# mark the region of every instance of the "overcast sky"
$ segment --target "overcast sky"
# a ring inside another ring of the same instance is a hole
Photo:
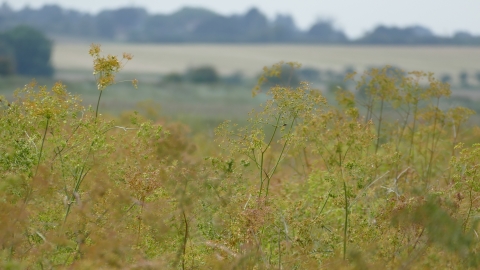
[[[222,0],[7,0],[3,0],[16,9],[22,8],[26,5],[35,8],[48,4],[57,4],[63,7],[94,13],[104,9],[110,9],[128,6],[145,7],[150,13],[171,13],[185,6],[196,7],[204,7],[225,15],[243,13],[252,7],[257,7],[271,19],[277,14],[291,14],[300,28],[305,29],[319,19],[332,19],[337,27],[343,30],[351,37],[357,37],[379,24],[390,26],[401,26],[420,25],[428,27],[437,34],[444,35],[450,35],[458,30],[467,31],[473,34],[480,35],[480,0],[346,0],[234,0],[227,1]]]

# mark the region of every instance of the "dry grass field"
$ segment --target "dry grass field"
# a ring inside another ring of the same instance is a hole
[[[439,75],[447,72],[455,78],[461,70],[472,73],[480,71],[480,47],[421,47],[344,46],[292,45],[236,45],[178,44],[168,45],[103,43],[102,48],[106,53],[121,55],[124,51],[134,54],[134,60],[126,66],[125,71],[134,73],[155,74],[173,72],[183,72],[189,67],[197,66],[206,64],[215,66],[222,74],[228,74],[239,71],[248,76],[258,74],[264,66],[281,61],[296,61],[305,66],[323,69],[342,70],[348,66],[360,70],[373,65],[377,66],[389,64],[397,66],[407,70],[418,70],[434,72]],[[91,70],[91,60],[88,54],[89,43],[57,42],[53,54],[53,64],[57,70]]]

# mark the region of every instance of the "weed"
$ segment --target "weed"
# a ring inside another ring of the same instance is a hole
[[[187,126],[162,120],[152,104],[143,103],[144,115],[130,111],[113,120],[99,113],[103,90],[118,82],[114,78],[131,56],[100,56],[100,46],[92,45],[90,52],[94,60],[94,74],[99,92],[95,108],[82,106],[80,97],[70,94],[61,82],[48,88],[33,82],[18,90],[12,100],[0,97],[0,269],[318,269],[318,268],[414,268],[415,269],[441,267],[478,269],[479,236],[479,174],[480,147],[469,119],[474,111],[460,107],[444,109],[441,100],[449,98],[449,86],[423,72],[404,72],[387,67],[347,77],[353,80],[356,90],[340,89],[336,93],[337,102],[331,104],[307,82],[289,85],[289,76],[281,73],[299,68],[299,64],[289,63],[291,69],[283,68],[283,63],[266,69],[253,93],[263,91],[265,81],[276,76],[287,78],[287,84],[271,85],[263,95],[269,99],[257,110],[252,111],[246,125],[225,122],[216,129],[216,139],[211,141],[209,136],[191,135]]]

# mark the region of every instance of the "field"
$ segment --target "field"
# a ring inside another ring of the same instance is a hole
[[[226,119],[245,120],[247,113],[265,100],[265,96],[251,98],[251,90],[263,68],[279,61],[297,61],[305,67],[312,67],[324,71],[328,70],[343,71],[348,67],[354,68],[359,72],[368,67],[389,64],[409,70],[418,70],[435,72],[437,78],[445,74],[450,74],[454,83],[452,87],[455,105],[462,105],[479,111],[475,102],[480,96],[478,82],[470,75],[473,89],[461,89],[458,84],[458,74],[465,70],[472,75],[480,70],[480,48],[470,47],[389,47],[345,46],[271,45],[208,45],[204,44],[190,45],[186,44],[168,45],[118,44],[106,43],[101,45],[104,52],[117,55],[127,52],[134,55],[133,59],[118,76],[119,80],[139,79],[139,90],[134,90],[129,82],[112,85],[107,91],[102,102],[102,112],[117,115],[124,111],[138,109],[137,103],[149,100],[163,116],[182,121],[194,127],[207,127],[211,130],[222,121]],[[85,105],[95,105],[98,92],[93,81],[92,70],[92,60],[88,53],[90,43],[59,41],[55,43],[52,60],[56,70],[55,79],[65,83],[69,91],[82,95]],[[216,83],[212,85],[184,83],[161,83],[162,76],[171,72],[185,72],[188,68],[203,65],[213,65],[221,75],[227,76],[235,72],[240,72],[246,76],[245,81],[239,84]],[[31,78],[4,78],[1,82],[0,95],[11,97],[13,90],[21,87],[29,82]],[[314,86],[326,91],[326,82],[315,82]],[[54,81],[40,79],[41,84],[52,85]],[[332,83],[341,83],[341,79]]]
[[[342,71],[349,67],[361,72],[369,67],[390,64],[408,71],[417,70],[434,72],[437,78],[446,74],[450,75],[454,84],[458,82],[458,74],[463,71],[469,72],[472,85],[478,84],[472,75],[480,71],[480,47],[421,47],[339,46],[290,45],[235,45],[179,44],[171,45],[103,43],[101,48],[106,52],[117,55],[127,52],[134,55],[134,59],[128,63],[120,75],[121,79],[137,78],[140,82],[139,91],[132,92],[128,83],[115,86],[109,91],[110,103],[102,104],[107,111],[117,113],[124,108],[133,109],[136,103],[149,99],[161,105],[162,114],[182,118],[190,123],[197,122],[200,118],[212,120],[216,123],[222,118],[238,118],[244,115],[263,100],[252,100],[250,92],[256,77],[261,73],[263,67],[282,61],[295,61],[301,63],[303,67],[310,67],[325,71],[327,70]],[[57,71],[56,78],[66,82],[72,92],[81,93],[88,104],[95,103],[96,92],[91,90],[94,84],[84,82],[93,80],[91,72],[92,66],[91,58],[88,54],[89,43],[60,41],[55,44],[53,55],[53,63]],[[161,76],[173,72],[185,72],[188,68],[211,64],[222,76],[238,72],[249,78],[250,82],[239,85],[159,85]],[[453,84],[454,96],[476,100],[480,92],[469,89],[462,89]],[[320,83],[319,88],[325,91],[325,86]]]
[[[215,66],[222,74],[228,74],[239,71],[248,76],[253,76],[259,74],[264,66],[268,66],[281,61],[296,61],[307,67],[322,69],[342,70],[347,67],[352,67],[360,71],[371,66],[393,65],[408,70],[419,70],[433,72],[437,74],[449,73],[455,78],[461,70],[471,73],[480,71],[480,47],[398,47],[364,46],[265,45],[177,45],[112,44],[104,43],[101,48],[110,53],[120,55],[124,52],[128,52],[134,55],[134,60],[125,67],[126,72],[150,74],[160,74],[174,71],[182,72],[189,67],[208,64]],[[55,45],[53,56],[53,65],[60,70],[91,70],[91,60],[87,53],[89,44],[60,42]]]
[[[57,76],[66,80],[64,84],[40,77],[37,84],[28,82],[29,78],[13,77],[0,79],[0,254],[0,269],[331,269],[480,269],[480,263],[480,139],[480,130],[472,110],[457,105],[474,103],[471,98],[450,97],[450,85],[423,73],[393,73],[391,68],[372,69],[343,88],[337,87],[344,80],[336,81],[325,91],[317,91],[314,84],[300,83],[294,87],[263,81],[286,70],[281,64],[265,69],[258,83],[263,92],[251,98],[254,78],[235,84],[220,80],[213,84],[159,80],[163,69],[141,68],[141,63],[154,63],[158,53],[144,50],[135,53],[135,47],[103,47],[105,56],[92,46],[93,59],[81,53],[85,47],[55,59],[70,66],[60,66]],[[124,50],[138,55],[128,66],[130,70],[116,78],[119,62],[108,54],[120,54]],[[228,73],[210,47],[214,66]],[[93,61],[95,68],[91,70],[72,59]],[[179,69],[192,64],[186,57],[178,60]],[[137,76],[141,80],[137,91],[128,76]],[[249,60],[277,62],[272,58],[258,60],[254,52]],[[216,48],[220,56],[226,46]],[[15,96],[11,92],[12,87],[19,88]],[[167,73],[168,61],[161,64]]]

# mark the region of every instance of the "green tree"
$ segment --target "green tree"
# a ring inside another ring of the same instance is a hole
[[[203,66],[199,67],[190,69],[187,73],[187,77],[191,82],[196,83],[213,83],[218,82],[219,78],[219,76],[217,72],[213,67],[207,66]]]
[[[16,71],[18,74],[32,76],[44,76],[49,77],[53,75],[53,68],[50,61],[52,48],[52,42],[41,32],[29,26],[19,26],[2,34],[0,39],[3,40],[14,49],[14,56],[16,64]]]
[[[449,74],[445,74],[441,76],[441,80],[443,83],[447,83],[451,84],[452,80],[452,76]]]
[[[335,29],[332,22],[326,21],[319,21],[313,25],[307,33],[307,35],[312,41],[325,42],[337,42],[341,43],[343,42],[347,42],[348,40],[345,34],[341,31]]]
[[[5,42],[1,40],[0,41],[0,75],[3,76],[11,75],[15,73],[15,59],[14,55],[13,48],[10,46]]]

